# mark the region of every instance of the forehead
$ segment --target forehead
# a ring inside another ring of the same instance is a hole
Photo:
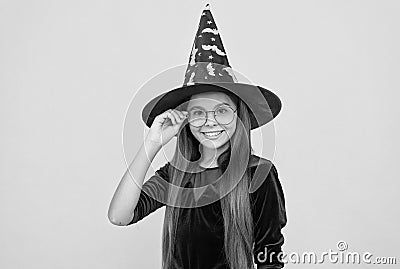
[[[198,106],[202,107],[206,109],[210,109],[214,108],[217,104],[227,103],[233,107],[234,107],[234,104],[227,94],[220,92],[205,92],[207,93],[203,93],[192,95],[191,98],[188,103],[188,110],[194,106]]]

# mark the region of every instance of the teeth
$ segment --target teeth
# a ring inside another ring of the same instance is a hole
[[[221,133],[223,132],[221,131],[217,132],[211,132],[203,133],[207,136],[213,137],[211,136],[217,136]]]

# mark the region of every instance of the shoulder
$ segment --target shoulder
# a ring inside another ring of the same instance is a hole
[[[277,170],[275,166],[271,160],[255,155],[251,155],[250,157],[248,169],[250,169],[250,193],[257,191],[262,185],[265,188],[273,182],[278,180],[278,175]]]
[[[250,156],[248,168],[251,171],[252,177],[257,176],[255,177],[264,176],[268,175],[268,174],[276,172],[276,168],[272,161],[268,159],[258,156],[254,154]]]
[[[249,168],[254,168],[260,165],[264,165],[271,166],[273,162],[268,159],[252,154],[250,157],[249,162]]]
[[[166,163],[158,169],[155,173],[157,175],[166,181],[169,182],[169,180],[171,172],[171,167],[170,162],[168,162]]]

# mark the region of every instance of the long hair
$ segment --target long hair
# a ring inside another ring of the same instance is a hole
[[[250,174],[247,168],[250,155],[253,151],[251,147],[250,124],[249,111],[247,105],[237,97],[227,93],[234,102],[236,102],[238,119],[237,118],[236,129],[229,142],[229,146],[217,159],[218,166],[222,168],[222,173],[228,180],[219,180],[228,183],[220,188],[224,188],[231,187],[232,190],[221,199],[221,206],[224,223],[224,249],[226,260],[231,269],[254,269],[253,260],[253,222],[249,193],[249,180]],[[172,184],[176,186],[183,186],[184,179],[187,174],[183,171],[188,171],[188,161],[194,162],[200,159],[199,142],[190,131],[188,123],[180,130],[174,156],[172,160],[169,172]],[[163,229],[162,242],[162,269],[169,269],[175,268],[173,262],[174,250],[179,213],[179,207],[169,206],[177,201],[177,196],[168,191],[169,202],[166,207]],[[230,184],[238,181],[237,185],[232,188]],[[239,174],[243,174],[241,179],[237,181]],[[241,171],[245,171],[244,175]]]

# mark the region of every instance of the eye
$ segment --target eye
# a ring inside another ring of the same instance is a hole
[[[206,113],[204,111],[200,110],[196,109],[198,110],[195,109],[191,111],[191,114],[194,116],[202,116]]]
[[[217,114],[223,114],[229,111],[225,108],[218,108],[216,111]]]

